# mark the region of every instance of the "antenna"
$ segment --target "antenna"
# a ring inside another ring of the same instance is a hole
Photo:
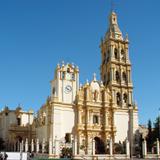
[[[115,4],[114,0],[110,0],[110,2],[111,12],[114,11],[115,8]]]

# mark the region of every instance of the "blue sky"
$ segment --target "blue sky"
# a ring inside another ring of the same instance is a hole
[[[63,60],[66,62],[73,62],[79,66],[80,70],[80,80],[83,84],[87,79],[91,80],[94,72],[99,76],[99,67],[101,62],[99,45],[101,37],[103,37],[108,27],[108,17],[111,8],[109,0],[29,0],[25,1],[17,0],[12,1],[6,0],[0,2],[0,109],[7,105],[11,108],[16,108],[19,103],[26,110],[33,108],[36,112],[45,101],[50,92],[50,80],[52,80],[54,75],[54,69],[57,63]],[[134,97],[138,103],[140,123],[147,123],[148,119],[154,120],[158,113],[158,108],[160,108],[160,70],[160,65],[159,61],[160,57],[160,19],[159,0],[129,0],[115,0],[115,10],[118,15],[119,26],[124,34],[128,33],[130,42],[130,57],[133,70],[132,74],[134,86]]]

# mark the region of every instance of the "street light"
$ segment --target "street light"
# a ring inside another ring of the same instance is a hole
[[[158,137],[160,141],[160,107],[158,110]]]

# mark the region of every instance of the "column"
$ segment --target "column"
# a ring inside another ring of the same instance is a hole
[[[111,157],[113,154],[113,147],[112,149],[113,145],[112,139],[110,139],[109,147],[110,155]]]
[[[22,140],[21,144],[22,152],[24,151],[24,141]]]
[[[92,154],[92,140],[90,136],[92,136],[88,134],[87,141],[87,154]]]
[[[144,140],[142,144],[143,154],[144,159],[145,158],[147,154],[147,147],[146,140]]]
[[[42,145],[42,153],[46,152],[45,151],[45,138],[43,138]]]
[[[114,46],[112,44],[110,48],[111,49],[111,53],[110,51],[111,55],[110,54],[111,57],[111,61],[114,57]]]
[[[32,138],[31,145],[31,152],[34,152],[34,142]]]
[[[22,150],[23,146],[22,148],[22,143],[20,143],[20,160],[22,160],[22,156],[23,148]]]
[[[82,123],[81,120],[81,110],[78,110],[78,123],[81,124]]]
[[[160,151],[159,148],[160,147],[159,144],[159,139],[157,137],[157,155],[159,156],[160,153],[158,152]]]
[[[20,150],[20,142],[18,140],[17,145],[18,145],[17,148],[18,153]]]
[[[121,46],[119,46],[118,51],[118,58],[121,62],[121,48],[122,50]]]
[[[39,139],[37,139],[36,144],[36,151],[38,154],[39,150]]]
[[[111,70],[111,74],[112,78],[109,80],[114,81],[115,81],[115,69],[113,67]]]
[[[131,91],[127,92],[129,93],[128,96],[128,100],[129,104],[132,104],[131,97]]]
[[[129,157],[130,157],[130,149],[129,142],[130,141],[126,140],[126,156]]]
[[[87,120],[88,124],[90,124],[89,113],[89,109],[87,109]]]
[[[129,58],[129,55],[128,46],[126,47],[125,48],[126,59],[128,62]]]
[[[92,155],[95,155],[95,140],[93,138],[92,143]]]
[[[16,142],[14,142],[14,152],[16,152]]]
[[[28,152],[28,139],[26,137],[25,146],[25,152]]]
[[[55,156],[59,156],[59,142],[56,138],[55,141]]]
[[[72,142],[72,144],[73,156],[76,156],[77,154],[77,139],[75,138]]]
[[[52,138],[49,138],[49,155],[52,155],[53,153],[52,148],[53,150],[53,147]]]

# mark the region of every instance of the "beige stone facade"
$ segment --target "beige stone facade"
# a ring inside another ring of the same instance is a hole
[[[33,110],[29,110],[28,112],[23,111],[21,107],[17,106],[16,110],[11,110],[7,107],[4,108],[0,113],[0,136],[5,142],[6,150],[18,151],[19,149],[19,144],[27,139],[31,142],[31,139],[35,139],[35,129],[33,123],[34,117],[33,113],[34,114]]]
[[[113,143],[122,143],[127,140],[129,140],[131,147],[134,151],[134,136],[138,128],[138,110],[133,98],[133,87],[131,75],[131,65],[129,57],[129,41],[127,35],[124,39],[118,25],[117,16],[113,11],[109,18],[109,28],[105,36],[100,45],[101,51],[101,63],[100,70],[101,80],[97,80],[94,73],[92,82],[87,82],[83,85],[79,87],[79,71],[78,67],[71,64],[65,64],[63,61],[62,64],[58,64],[55,73],[54,79],[51,83],[51,95],[46,104],[39,111],[37,119],[37,137],[42,141],[44,137],[48,141],[50,137],[54,141],[58,139],[62,148],[65,144],[65,139],[66,135],[70,135],[70,139],[77,141],[77,154],[91,154],[92,150],[92,141],[95,140],[95,152],[98,154],[102,154],[106,153],[106,148],[112,138]],[[46,120],[40,125],[42,118]]]

